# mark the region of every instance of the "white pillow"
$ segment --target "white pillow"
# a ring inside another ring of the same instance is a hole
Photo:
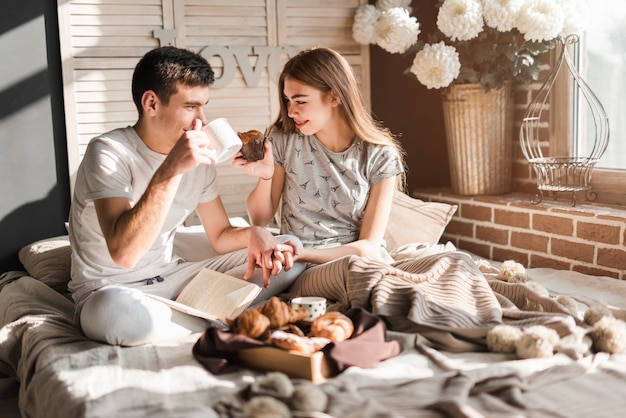
[[[191,225],[189,226],[180,226],[177,230],[174,238],[173,249],[175,255],[177,255],[187,261],[201,261],[219,255],[212,247],[202,225]],[[243,217],[232,217],[228,219],[233,227],[246,227],[250,225]]]
[[[422,243],[427,244],[438,244],[445,229],[457,209],[457,206],[438,202],[427,202],[413,198],[401,192],[397,192],[394,199],[388,224],[384,237],[389,252],[406,244]]]
[[[71,249],[68,235],[64,235],[37,241],[22,248],[18,253],[18,258],[30,276],[41,281],[56,290],[62,293],[67,292],[67,285],[70,279],[71,253]]]

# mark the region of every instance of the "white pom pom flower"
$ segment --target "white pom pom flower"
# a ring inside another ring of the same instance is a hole
[[[413,10],[410,6],[412,0],[378,0],[375,4],[376,8],[382,11],[388,10],[392,8],[399,7],[406,9],[409,13]]]
[[[552,0],[532,0],[527,6],[520,11],[517,28],[523,34],[525,39],[538,42],[555,38],[563,30],[565,18],[563,10],[557,3]]]
[[[455,48],[445,44],[443,41],[436,44],[430,45],[425,45],[423,49],[417,53],[413,61],[410,71],[415,74],[418,80],[429,89],[446,87],[452,83],[459,75],[461,66],[458,54]]]
[[[355,41],[361,44],[375,44],[376,42],[375,26],[377,21],[381,15],[381,13],[377,8],[372,5],[367,4],[358,8],[355,14],[352,30],[353,38]]]
[[[445,0],[439,10],[437,21],[437,27],[447,36],[453,41],[459,40],[460,41],[469,40],[477,37],[483,28],[483,19],[481,3],[477,0]]]
[[[483,2],[483,12],[484,20],[487,26],[498,29],[499,31],[504,32],[511,30],[515,28],[518,16],[521,9],[525,4],[525,0],[491,0]]]
[[[377,40],[377,44],[382,48],[391,53],[402,53],[417,42],[417,39],[420,32],[419,28],[419,24],[416,18],[410,16],[407,10],[399,7],[396,7],[391,9],[384,11],[378,21],[375,28],[375,35]]]
[[[590,12],[586,0],[561,0],[560,4],[563,9],[564,15],[564,24],[560,35],[564,37],[571,34],[580,34],[587,28],[587,22],[586,18]]]

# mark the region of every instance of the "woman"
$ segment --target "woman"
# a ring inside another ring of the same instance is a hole
[[[280,234],[288,233],[300,237],[303,246],[295,256],[295,260],[316,264],[324,263],[349,255],[373,257],[385,260],[391,259],[384,248],[383,236],[387,225],[395,190],[403,186],[404,178],[401,147],[392,135],[374,121],[366,109],[359,91],[356,79],[348,62],[336,51],[321,47],[304,51],[293,57],[287,62],[279,78],[280,114],[269,131],[263,160],[251,163],[236,157],[235,165],[244,166],[248,174],[259,177],[258,183],[248,197],[247,206],[251,222],[255,225],[268,225],[280,208]]]

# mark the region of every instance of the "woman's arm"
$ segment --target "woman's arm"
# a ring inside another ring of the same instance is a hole
[[[235,158],[233,164],[244,168],[249,175],[259,177],[255,187],[250,193],[247,199],[247,209],[250,221],[254,225],[265,226],[269,224],[277,211],[281,196],[284,180],[284,170],[274,162],[271,142],[266,141],[264,157],[261,161],[249,162],[242,158]]]

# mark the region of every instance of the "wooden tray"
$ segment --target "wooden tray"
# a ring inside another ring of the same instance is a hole
[[[291,377],[307,379],[315,383],[323,382],[328,378],[336,375],[337,371],[333,364],[326,358],[323,352],[317,352],[310,354],[304,354],[299,352],[286,350],[268,346],[241,350],[238,354],[237,362],[244,366],[256,369],[268,371],[277,371],[282,372]]]

